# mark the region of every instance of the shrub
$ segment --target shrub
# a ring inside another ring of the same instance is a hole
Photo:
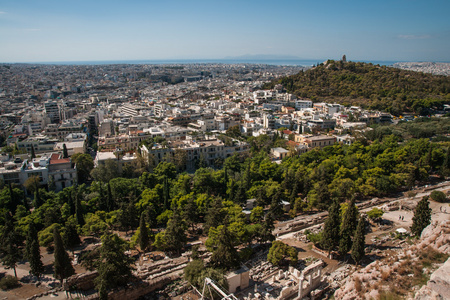
[[[7,290],[20,286],[20,285],[16,277],[9,275],[6,276],[0,280],[0,288],[3,290]]]
[[[382,210],[376,207],[375,207],[368,212],[367,213],[368,218],[374,220],[372,219],[376,219],[381,218],[384,213]]]
[[[322,240],[322,232],[320,232],[316,234],[312,233],[307,234],[307,239],[312,242],[315,246],[319,246]]]
[[[434,190],[436,191],[431,192],[430,196],[432,200],[436,201],[437,202],[443,203],[447,202],[447,198],[445,194],[441,191],[440,191]]]

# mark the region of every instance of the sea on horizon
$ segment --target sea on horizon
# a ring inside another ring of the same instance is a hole
[[[73,61],[51,62],[40,62],[18,63],[16,64],[31,64],[54,65],[102,65],[125,64],[150,64],[154,65],[175,64],[252,64],[263,64],[270,65],[293,66],[305,66],[307,67],[319,64],[324,62],[328,59],[301,60],[291,59],[175,59],[171,60],[117,60],[95,61]],[[375,65],[384,65],[389,66],[400,61],[365,61],[363,62],[371,63]],[[355,60],[359,62],[361,61]]]

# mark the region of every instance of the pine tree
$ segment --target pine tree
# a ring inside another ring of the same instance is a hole
[[[341,223],[340,234],[339,253],[342,255],[346,254],[351,248],[352,244],[352,237],[356,229],[357,225],[357,216],[358,212],[356,207],[354,198],[353,197],[347,208],[344,214],[342,225]]]
[[[5,224],[3,228],[3,233],[1,237],[1,253],[2,255],[1,260],[4,266],[8,269],[14,269],[14,273],[16,278],[17,278],[16,268],[17,264],[22,258],[20,249],[23,243],[23,240],[14,227],[13,220],[11,215],[8,211],[5,215]]]
[[[168,221],[166,231],[165,229],[166,244],[169,250],[175,251],[178,255],[179,254],[187,241],[187,237],[185,231],[185,225],[182,219],[178,210],[174,210],[173,214],[170,220]]]
[[[65,225],[64,231],[63,242],[65,248],[68,249],[72,249],[76,246],[82,243],[79,235],[78,233],[76,221],[74,219],[72,215],[68,220]]]
[[[365,231],[366,221],[364,217],[360,216],[352,246],[351,251],[351,255],[356,264],[360,264],[359,263],[364,256],[365,254],[364,247],[365,249]]]
[[[269,211],[265,217],[264,223],[263,224],[263,228],[261,234],[261,241],[264,242],[270,242],[276,239],[272,232],[275,228],[274,223],[274,219],[272,213]]]
[[[323,248],[327,250],[329,254],[339,245],[340,237],[339,233],[340,229],[340,218],[339,213],[340,207],[339,203],[335,200],[331,206],[328,212],[328,217],[325,222],[323,232],[321,244]]]
[[[420,236],[424,228],[428,226],[431,222],[431,208],[429,208],[429,204],[428,197],[427,195],[420,200],[415,209],[413,219],[412,218],[413,223],[411,228],[411,232],[416,236]]]
[[[121,286],[125,286],[132,278],[132,267],[133,259],[125,254],[128,244],[115,234],[105,234],[102,238],[102,245],[100,249],[100,263],[98,269],[98,276],[94,281],[97,289],[99,290],[100,299],[107,299],[107,292],[109,289]]]
[[[67,148],[65,142],[63,145],[63,158],[67,158],[69,157]]]
[[[208,233],[210,227],[217,227],[221,224],[222,224],[225,217],[225,214],[223,210],[223,206],[222,201],[220,198],[216,198],[213,202],[211,206],[208,210],[206,214],[205,220],[205,224],[204,229],[205,233]]]
[[[233,238],[226,225],[223,225],[218,235],[218,239],[217,248],[213,252],[210,262],[217,268],[231,269],[239,266],[239,255],[236,249],[233,244]]]
[[[54,247],[54,266],[55,278],[60,280],[62,285],[62,280],[76,273],[71,263],[69,256],[64,247],[60,233],[58,228],[56,226],[53,231]]]
[[[144,252],[145,252],[149,245],[149,235],[145,220],[145,213],[144,211],[141,215],[140,220],[140,224],[139,231],[140,229],[139,236],[139,241],[140,249]]]
[[[270,207],[270,211],[275,219],[283,215],[284,212],[281,203],[281,188],[279,188],[273,197],[272,200]]]

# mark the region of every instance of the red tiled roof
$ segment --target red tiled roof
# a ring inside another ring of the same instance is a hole
[[[51,160],[55,160],[59,159],[60,155],[61,154],[56,153],[52,153],[54,154],[51,154]]]
[[[70,158],[67,158],[63,159],[52,159],[50,160],[50,164],[57,164],[68,163],[70,162]]]

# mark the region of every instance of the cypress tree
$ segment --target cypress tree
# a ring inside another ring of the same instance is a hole
[[[343,221],[341,225],[340,236],[341,236],[339,246],[339,253],[342,255],[346,254],[351,248],[352,244],[351,236],[352,237],[357,226],[357,216],[358,212],[355,203],[354,199],[353,197],[347,208],[344,214]]]
[[[147,248],[148,248],[149,244],[149,235],[145,220],[145,215],[144,211],[141,215],[140,220],[140,227],[139,242],[140,248],[144,253]]]
[[[167,176],[164,176],[163,183],[163,191],[164,205],[164,209],[166,210],[170,208],[169,205],[169,189],[168,180]]]
[[[12,184],[11,183],[8,185],[9,189],[9,194],[10,196],[9,203],[8,207],[11,212],[14,213],[16,208],[16,203],[14,195],[13,188]]]
[[[339,245],[340,237],[340,218],[339,214],[340,206],[336,199],[331,206],[328,212],[328,217],[325,222],[323,232],[323,237],[321,243],[322,247],[327,250],[329,254]]]
[[[65,142],[63,145],[63,158],[67,158],[69,157],[67,148]]]
[[[412,218],[413,223],[411,229],[412,233],[416,236],[420,236],[424,228],[428,226],[431,222],[431,208],[429,208],[429,204],[428,197],[427,195],[420,200],[415,209],[413,219]]]
[[[36,158],[35,150],[33,145],[31,145],[31,158],[32,160]]]
[[[30,209],[27,197],[25,192],[23,192],[23,201],[22,201],[24,206],[27,211],[31,210]]]
[[[225,195],[226,195],[226,193],[228,182],[228,169],[226,165],[225,165],[223,169],[224,173],[224,184],[222,186],[222,194]]]
[[[2,256],[1,260],[4,266],[8,269],[14,269],[14,273],[16,278],[17,278],[16,268],[17,264],[22,258],[20,248],[23,244],[22,237],[18,233],[14,227],[13,220],[11,215],[8,211],[5,215],[5,225],[3,228],[3,233],[1,237],[1,252]]]
[[[114,208],[114,203],[112,197],[111,187],[108,181],[107,188],[107,202],[108,212],[112,211]]]
[[[56,226],[53,233],[54,245],[54,266],[55,278],[60,280],[62,285],[62,280],[76,273],[71,263],[69,256],[64,247],[60,233],[58,228]]]
[[[33,223],[30,223],[29,227],[29,231],[27,237],[26,246],[27,254],[27,258],[29,262],[31,271],[29,271],[39,279],[41,274],[44,272],[44,266],[42,262],[41,257],[37,232],[35,228]]]
[[[29,261],[32,254],[31,253],[31,245],[34,240],[38,240],[38,234],[34,223],[32,221],[28,226],[28,230],[26,239],[25,256]]]
[[[40,195],[39,188],[36,188],[34,195],[34,207],[37,208],[38,208],[43,205],[43,202]]]
[[[77,223],[79,226],[83,226],[85,223],[83,215],[83,210],[80,198],[78,192],[76,194],[75,208]]]
[[[351,250],[351,255],[356,264],[360,264],[359,263],[364,256],[365,254],[364,247],[365,249],[365,231],[366,221],[364,217],[360,216],[360,218],[357,227]]]

